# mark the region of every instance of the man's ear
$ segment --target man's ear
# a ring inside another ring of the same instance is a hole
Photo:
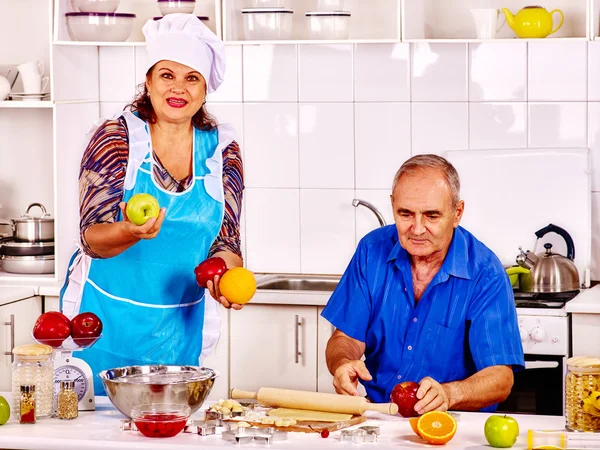
[[[458,227],[462,218],[464,211],[464,200],[460,200],[457,204],[454,214],[455,214],[454,219],[454,228]]]

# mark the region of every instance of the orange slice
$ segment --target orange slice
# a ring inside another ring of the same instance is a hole
[[[429,444],[440,445],[445,444],[451,440],[455,434],[457,429],[457,422],[451,415],[445,412],[437,411],[431,411],[418,418],[417,425],[418,434]]]
[[[410,418],[409,421],[411,427],[414,433],[420,437],[420,435],[417,424],[419,419],[419,417],[412,417],[414,418]]]

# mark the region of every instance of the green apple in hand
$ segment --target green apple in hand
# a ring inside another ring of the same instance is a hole
[[[487,420],[484,427],[484,431],[486,439],[491,446],[497,448],[507,448],[512,447],[515,443],[519,434],[519,427],[517,421],[510,416],[492,415]]]
[[[160,207],[156,198],[149,194],[141,193],[133,195],[127,203],[126,210],[127,216],[132,223],[139,226],[145,224],[150,218],[158,218],[160,211]]]

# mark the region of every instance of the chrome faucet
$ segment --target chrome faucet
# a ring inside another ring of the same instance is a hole
[[[386,224],[385,220],[383,216],[377,208],[372,204],[366,201],[359,199],[354,198],[352,201],[352,206],[357,207],[361,205],[364,206],[372,211],[376,216],[379,222],[381,228],[382,227],[386,225]]]

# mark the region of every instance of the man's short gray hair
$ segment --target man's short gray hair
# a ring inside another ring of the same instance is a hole
[[[443,157],[433,154],[423,154],[414,156],[404,162],[395,175],[392,188],[392,192],[394,191],[398,182],[403,175],[409,174],[430,169],[438,170],[442,172],[450,189],[452,205],[454,209],[460,200],[460,181],[458,173],[452,164]]]

